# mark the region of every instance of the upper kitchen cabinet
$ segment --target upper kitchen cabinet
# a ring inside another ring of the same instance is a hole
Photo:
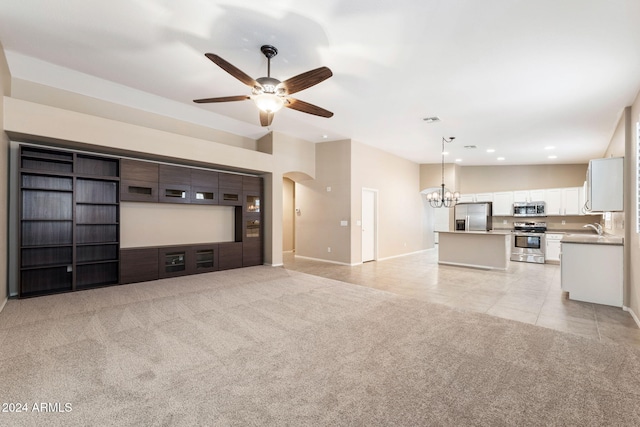
[[[513,202],[528,202],[545,201],[545,189],[539,190],[529,190],[513,191]]]
[[[583,203],[583,191],[582,187],[572,187],[570,188],[565,188],[549,189],[545,191],[545,196],[544,200],[546,204],[546,214],[550,216],[572,216],[583,215],[582,209]]]
[[[191,169],[186,167],[161,164],[159,166],[159,196],[158,198],[159,202],[172,203],[190,203],[191,199],[190,195],[191,191]]]
[[[121,175],[120,200],[125,201],[150,202],[158,202],[158,185],[159,165],[155,163],[126,159],[121,159],[120,163]]]
[[[475,196],[475,201],[480,203],[485,202],[493,202],[494,200],[494,193],[477,193]]]
[[[218,172],[196,169],[191,169],[191,203],[202,204],[218,204],[219,198],[218,186],[219,176]]]
[[[562,189],[558,188],[553,189],[547,189],[545,192],[544,198],[542,199],[545,203],[545,213],[548,215],[562,215],[563,208],[562,203]]]
[[[512,216],[513,214],[514,192],[497,192],[493,194],[493,205],[492,209],[493,213],[493,216]]]
[[[586,200],[585,207],[588,212],[601,212],[624,211],[623,201],[624,186],[623,179],[623,157],[616,158],[607,158],[591,160],[587,171]]]
[[[475,194],[461,194],[459,198],[458,203],[471,203],[475,202]]]

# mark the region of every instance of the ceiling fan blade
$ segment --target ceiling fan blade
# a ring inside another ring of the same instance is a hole
[[[250,99],[250,96],[242,95],[238,96],[233,96],[221,97],[211,98],[197,99],[192,102],[199,103],[211,103],[224,102],[239,101],[243,100]]]
[[[331,71],[328,67],[321,67],[316,69],[300,74],[284,81],[280,84],[285,88],[287,94],[292,94],[298,92],[315,85],[327,79],[333,75]]]
[[[261,126],[265,127],[271,125],[272,121],[274,117],[274,113],[268,113],[261,110],[259,111],[260,115],[260,118]]]
[[[287,97],[284,106],[292,109],[300,111],[306,113],[328,118],[332,117],[333,113],[329,111],[315,105],[293,98]]]
[[[242,71],[219,56],[211,53],[206,53],[205,56],[224,70],[237,79],[248,86],[252,88],[255,86],[260,86],[260,84],[254,79]]]

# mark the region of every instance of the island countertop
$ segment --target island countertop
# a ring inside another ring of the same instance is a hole
[[[568,233],[561,239],[561,243],[593,244],[610,245],[615,245],[622,246],[623,244],[624,238],[620,236],[610,235],[606,234],[601,236],[596,234],[590,234],[580,233],[578,234]]]

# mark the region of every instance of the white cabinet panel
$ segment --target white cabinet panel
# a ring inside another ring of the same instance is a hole
[[[473,194],[461,194],[458,202],[461,203],[470,203],[475,202],[475,195]]]
[[[530,190],[529,193],[530,200],[528,201],[544,201],[545,199],[545,190],[543,189],[541,190]]]
[[[623,179],[623,158],[607,158],[590,160],[587,176],[587,208],[592,212],[604,212],[621,211],[624,209],[623,204],[623,194],[624,190]]]
[[[514,192],[498,192],[493,194],[493,216],[512,216],[513,214]]]
[[[545,192],[544,200],[546,204],[545,209],[548,216],[558,215],[562,214],[562,189],[546,189]]]
[[[576,187],[574,188],[566,188],[562,190],[562,215],[582,215],[582,205],[581,198],[582,187]]]
[[[477,193],[475,196],[475,201],[478,202],[493,202],[494,200],[494,193]]]
[[[619,245],[591,244],[561,243],[561,286],[563,291],[569,292],[569,299],[621,307],[623,302],[623,246]]]
[[[546,262],[554,263],[558,264],[560,260],[561,244],[561,240],[564,235],[559,233],[546,233],[545,236],[546,243],[545,258]]]
[[[525,202],[530,201],[529,196],[529,191],[514,191],[513,194],[513,202]]]

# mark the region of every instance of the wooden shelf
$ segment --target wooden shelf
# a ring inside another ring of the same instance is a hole
[[[58,150],[21,146],[20,193],[20,297],[32,296],[114,284],[119,282],[119,159],[99,157]]]

